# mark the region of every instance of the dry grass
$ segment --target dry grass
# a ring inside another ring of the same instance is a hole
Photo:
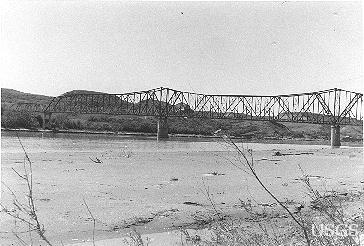
[[[45,234],[46,231],[43,224],[40,222],[34,200],[33,189],[33,179],[32,162],[29,157],[19,137],[18,138],[19,142],[21,146],[25,156],[23,163],[23,168],[22,172],[13,169],[14,172],[22,182],[26,184],[27,189],[25,194],[25,201],[20,199],[5,183],[1,183],[8,189],[12,197],[12,208],[0,203],[1,211],[14,219],[15,228],[17,228],[17,224],[20,224],[26,230],[18,231],[13,231],[14,236],[16,237],[21,245],[27,245],[23,238],[27,233],[30,239],[31,245],[33,245],[33,235],[36,235],[48,245],[52,245],[50,241],[47,238]]]
[[[201,216],[195,220],[197,223],[204,222],[206,227],[211,231],[211,238],[207,240],[201,240],[201,238],[191,237],[188,230],[184,229],[183,232],[187,245],[269,245],[305,245],[320,246],[333,245],[337,246],[348,245],[359,245],[358,238],[350,234],[334,235],[327,235],[318,233],[321,226],[328,226],[345,228],[345,226],[356,225],[359,233],[364,233],[364,215],[363,211],[356,211],[349,208],[350,204],[360,203],[363,204],[364,197],[364,193],[340,193],[333,191],[327,191],[321,192],[314,188],[311,182],[310,175],[305,174],[301,167],[302,175],[301,179],[302,183],[302,189],[307,189],[307,194],[310,198],[310,204],[307,206],[290,201],[281,201],[263,184],[254,168],[254,161],[251,150],[246,150],[239,148],[231,139],[225,138],[228,145],[242,157],[238,161],[232,164],[246,174],[254,177],[261,186],[276,202],[277,206],[267,207],[259,207],[258,204],[253,204],[251,200],[241,201],[241,208],[250,215],[244,219],[239,219],[228,217],[221,219],[221,214],[217,213],[214,206],[210,214]],[[207,194],[207,200],[213,203]]]

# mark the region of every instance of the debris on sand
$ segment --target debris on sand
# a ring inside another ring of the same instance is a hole
[[[325,178],[325,177],[318,175],[307,175],[308,178],[316,178],[320,179],[321,178]]]
[[[46,198],[40,198],[39,201],[48,202],[52,199]]]
[[[202,206],[203,205],[195,202],[191,202],[187,201],[188,202],[183,202],[183,204],[188,205],[198,206]]]
[[[258,203],[258,205],[265,207],[272,207],[278,205],[275,203]]]
[[[115,225],[110,228],[113,231],[118,231],[122,229],[129,228],[133,226],[141,226],[146,224],[152,221],[154,217],[144,218],[146,217],[133,217],[133,218],[127,221],[123,221],[123,223],[119,225]]]
[[[98,158],[96,156],[94,161],[91,157],[90,157],[89,157],[91,161],[93,161],[95,163],[102,163],[102,161]]]
[[[172,208],[173,209],[168,209],[156,212],[157,213],[153,213],[151,214],[155,217],[168,217],[174,213],[179,211],[178,209]]]
[[[301,212],[301,211],[304,207],[304,205],[299,203],[295,205],[294,208],[294,212],[292,213],[296,213],[294,214]]]
[[[110,230],[111,229],[113,231],[118,231],[122,229],[129,228],[133,226],[142,226],[154,220],[155,218],[160,217],[168,217],[172,215],[174,213],[179,211],[178,209],[172,208],[173,209],[168,209],[156,212],[157,213],[152,213],[150,216],[146,217],[134,217],[128,220],[124,220],[121,224],[111,226]]]
[[[169,180],[171,181],[178,181],[180,179],[176,178],[174,178],[174,177]]]
[[[282,156],[282,153],[278,151],[274,152],[273,156]]]
[[[203,176],[221,176],[226,175],[224,173],[213,172],[209,173],[203,174]]]
[[[303,152],[299,153],[295,153],[289,154],[283,154],[286,155],[312,155],[315,153],[311,152]]]
[[[256,162],[261,161],[267,161],[278,162],[283,160],[275,159],[261,158],[263,159],[257,159]]]
[[[158,184],[151,186],[158,189],[161,189],[166,185],[162,183]]]
[[[273,156],[281,156],[296,155],[312,155],[315,153],[309,152],[294,153],[290,153],[284,154],[278,151],[274,152]]]

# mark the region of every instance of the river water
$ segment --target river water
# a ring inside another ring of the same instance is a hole
[[[87,150],[87,144],[97,148],[113,148],[128,147],[131,151],[142,152],[197,151],[224,151],[224,143],[223,139],[215,138],[200,138],[172,137],[167,140],[156,141],[156,137],[105,134],[88,134],[37,132],[2,132],[1,142],[2,146],[2,153],[10,153],[19,151],[19,143],[16,136],[18,135],[23,143],[34,152],[49,150],[60,152],[66,152],[70,150],[80,151]],[[264,143],[244,142],[239,139],[233,139],[240,146],[259,151],[264,150],[287,149],[293,149],[302,150],[328,148],[327,142],[323,143],[317,142],[302,141],[295,144],[289,143],[282,144],[283,140],[275,141],[279,143],[269,143],[274,141],[268,141]]]

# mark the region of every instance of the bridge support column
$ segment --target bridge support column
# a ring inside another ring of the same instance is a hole
[[[42,116],[42,128],[45,129],[50,127],[50,125],[51,113],[45,112],[44,112]]]
[[[167,139],[168,137],[168,126],[167,117],[159,117],[158,121],[157,130],[157,140],[162,139]]]
[[[341,146],[340,139],[340,125],[335,125],[331,126],[331,147],[334,148],[339,148]]]

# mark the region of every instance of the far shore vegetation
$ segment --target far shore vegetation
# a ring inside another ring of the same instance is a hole
[[[269,122],[245,121],[203,119],[175,118],[170,117],[168,120],[169,133],[174,134],[200,135],[205,136],[213,136],[216,131],[222,130],[232,136],[247,139],[279,139],[283,138],[296,139],[305,139],[330,140],[330,126],[326,125],[317,125],[298,123],[280,123],[271,121]],[[54,131],[66,130],[124,133],[122,132],[141,133],[156,133],[157,129],[157,117],[98,115],[53,114],[47,128]],[[3,109],[1,113],[1,127],[4,129],[18,129],[22,128],[26,129],[35,130],[42,129],[42,117],[40,114],[23,111],[12,111]],[[341,130],[342,141],[362,141],[362,130],[360,127],[348,126],[343,126]]]

